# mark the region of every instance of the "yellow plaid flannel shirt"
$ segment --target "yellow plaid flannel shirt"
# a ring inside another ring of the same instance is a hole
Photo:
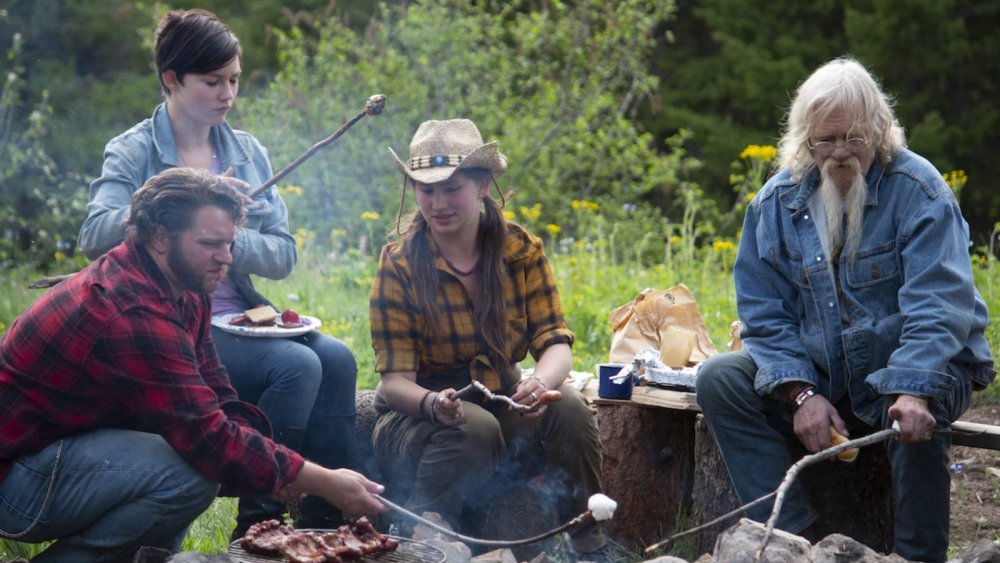
[[[416,371],[418,379],[432,377],[437,373],[451,373],[467,367],[473,377],[494,391],[502,391],[501,379],[485,358],[486,345],[477,330],[473,306],[462,283],[440,256],[435,257],[440,283],[437,301],[440,327],[428,327],[417,306],[411,268],[398,240],[383,247],[370,299],[372,345],[376,356],[376,369],[379,373]],[[573,335],[565,321],[555,280],[540,239],[517,225],[510,224],[503,255],[510,275],[505,289],[509,335],[507,354],[512,364],[523,360],[528,352],[537,360],[546,348],[557,343],[573,344]]]

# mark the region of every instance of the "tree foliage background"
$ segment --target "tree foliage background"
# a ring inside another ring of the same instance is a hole
[[[998,171],[992,154],[999,142],[1000,3],[969,0],[776,0],[763,4],[729,0],[678,1],[630,0],[435,2],[338,0],[194,0],[186,4],[98,0],[0,0],[0,198],[0,268],[26,264],[43,269],[64,268],[83,218],[87,184],[99,173],[104,142],[149,114],[161,98],[149,54],[154,24],[167,8],[201,7],[217,12],[243,40],[245,75],[232,123],[255,134],[269,147],[276,170],[359,111],[370,94],[387,95],[387,114],[364,121],[285,180],[294,225],[321,235],[360,231],[379,239],[397,212],[400,180],[386,149],[390,146],[405,158],[412,131],[426,118],[470,117],[510,157],[511,170],[499,183],[518,219],[537,228],[550,224],[574,229],[573,199],[598,202],[603,215],[645,221],[661,216],[693,234],[735,230],[737,222],[725,216],[734,199],[730,165],[746,144],[773,144],[791,93],[812,69],[830,58],[851,53],[872,69],[898,101],[898,112],[913,147],[943,170],[964,169],[970,181],[960,197],[978,242],[985,240],[1000,212],[1000,195],[991,184]],[[377,232],[360,218],[364,212],[382,214]],[[698,217],[681,216],[694,207]]]

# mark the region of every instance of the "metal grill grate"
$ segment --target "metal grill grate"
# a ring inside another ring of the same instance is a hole
[[[399,545],[396,550],[379,553],[367,556],[358,561],[365,563],[441,563],[445,561],[445,553],[436,547],[412,539],[390,536],[399,541]],[[227,553],[242,563],[263,563],[284,562],[288,560],[281,557],[273,557],[249,554],[242,549],[238,540],[229,545]],[[331,530],[312,530],[325,533]]]

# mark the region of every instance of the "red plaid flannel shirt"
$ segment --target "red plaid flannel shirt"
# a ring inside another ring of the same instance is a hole
[[[127,241],[106,254],[79,273],[47,291],[12,324],[0,348],[0,480],[18,457],[38,451],[61,438],[101,428],[129,429],[159,434],[196,470],[236,494],[272,493],[295,479],[303,464],[302,456],[265,438],[257,429],[270,433],[270,424],[255,406],[239,401],[211,341],[209,296],[187,293],[174,301],[167,281],[146,250]]]

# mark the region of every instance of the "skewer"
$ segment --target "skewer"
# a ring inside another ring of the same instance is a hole
[[[372,494],[375,498],[390,508],[404,515],[445,535],[463,542],[493,547],[511,547],[535,543],[559,534],[590,519],[595,519],[593,511],[589,509],[563,524],[541,534],[527,538],[512,540],[491,540],[472,537],[461,534],[426,519],[392,502],[377,494]],[[595,497],[591,497],[592,502]]]
[[[512,408],[519,411],[529,411],[533,409],[535,405],[526,405],[515,402],[509,396],[495,394],[487,387],[477,380],[473,380],[470,384],[458,390],[451,398],[452,400],[461,398],[470,395],[473,391],[477,390],[481,392],[487,400],[502,402],[507,404]]]

